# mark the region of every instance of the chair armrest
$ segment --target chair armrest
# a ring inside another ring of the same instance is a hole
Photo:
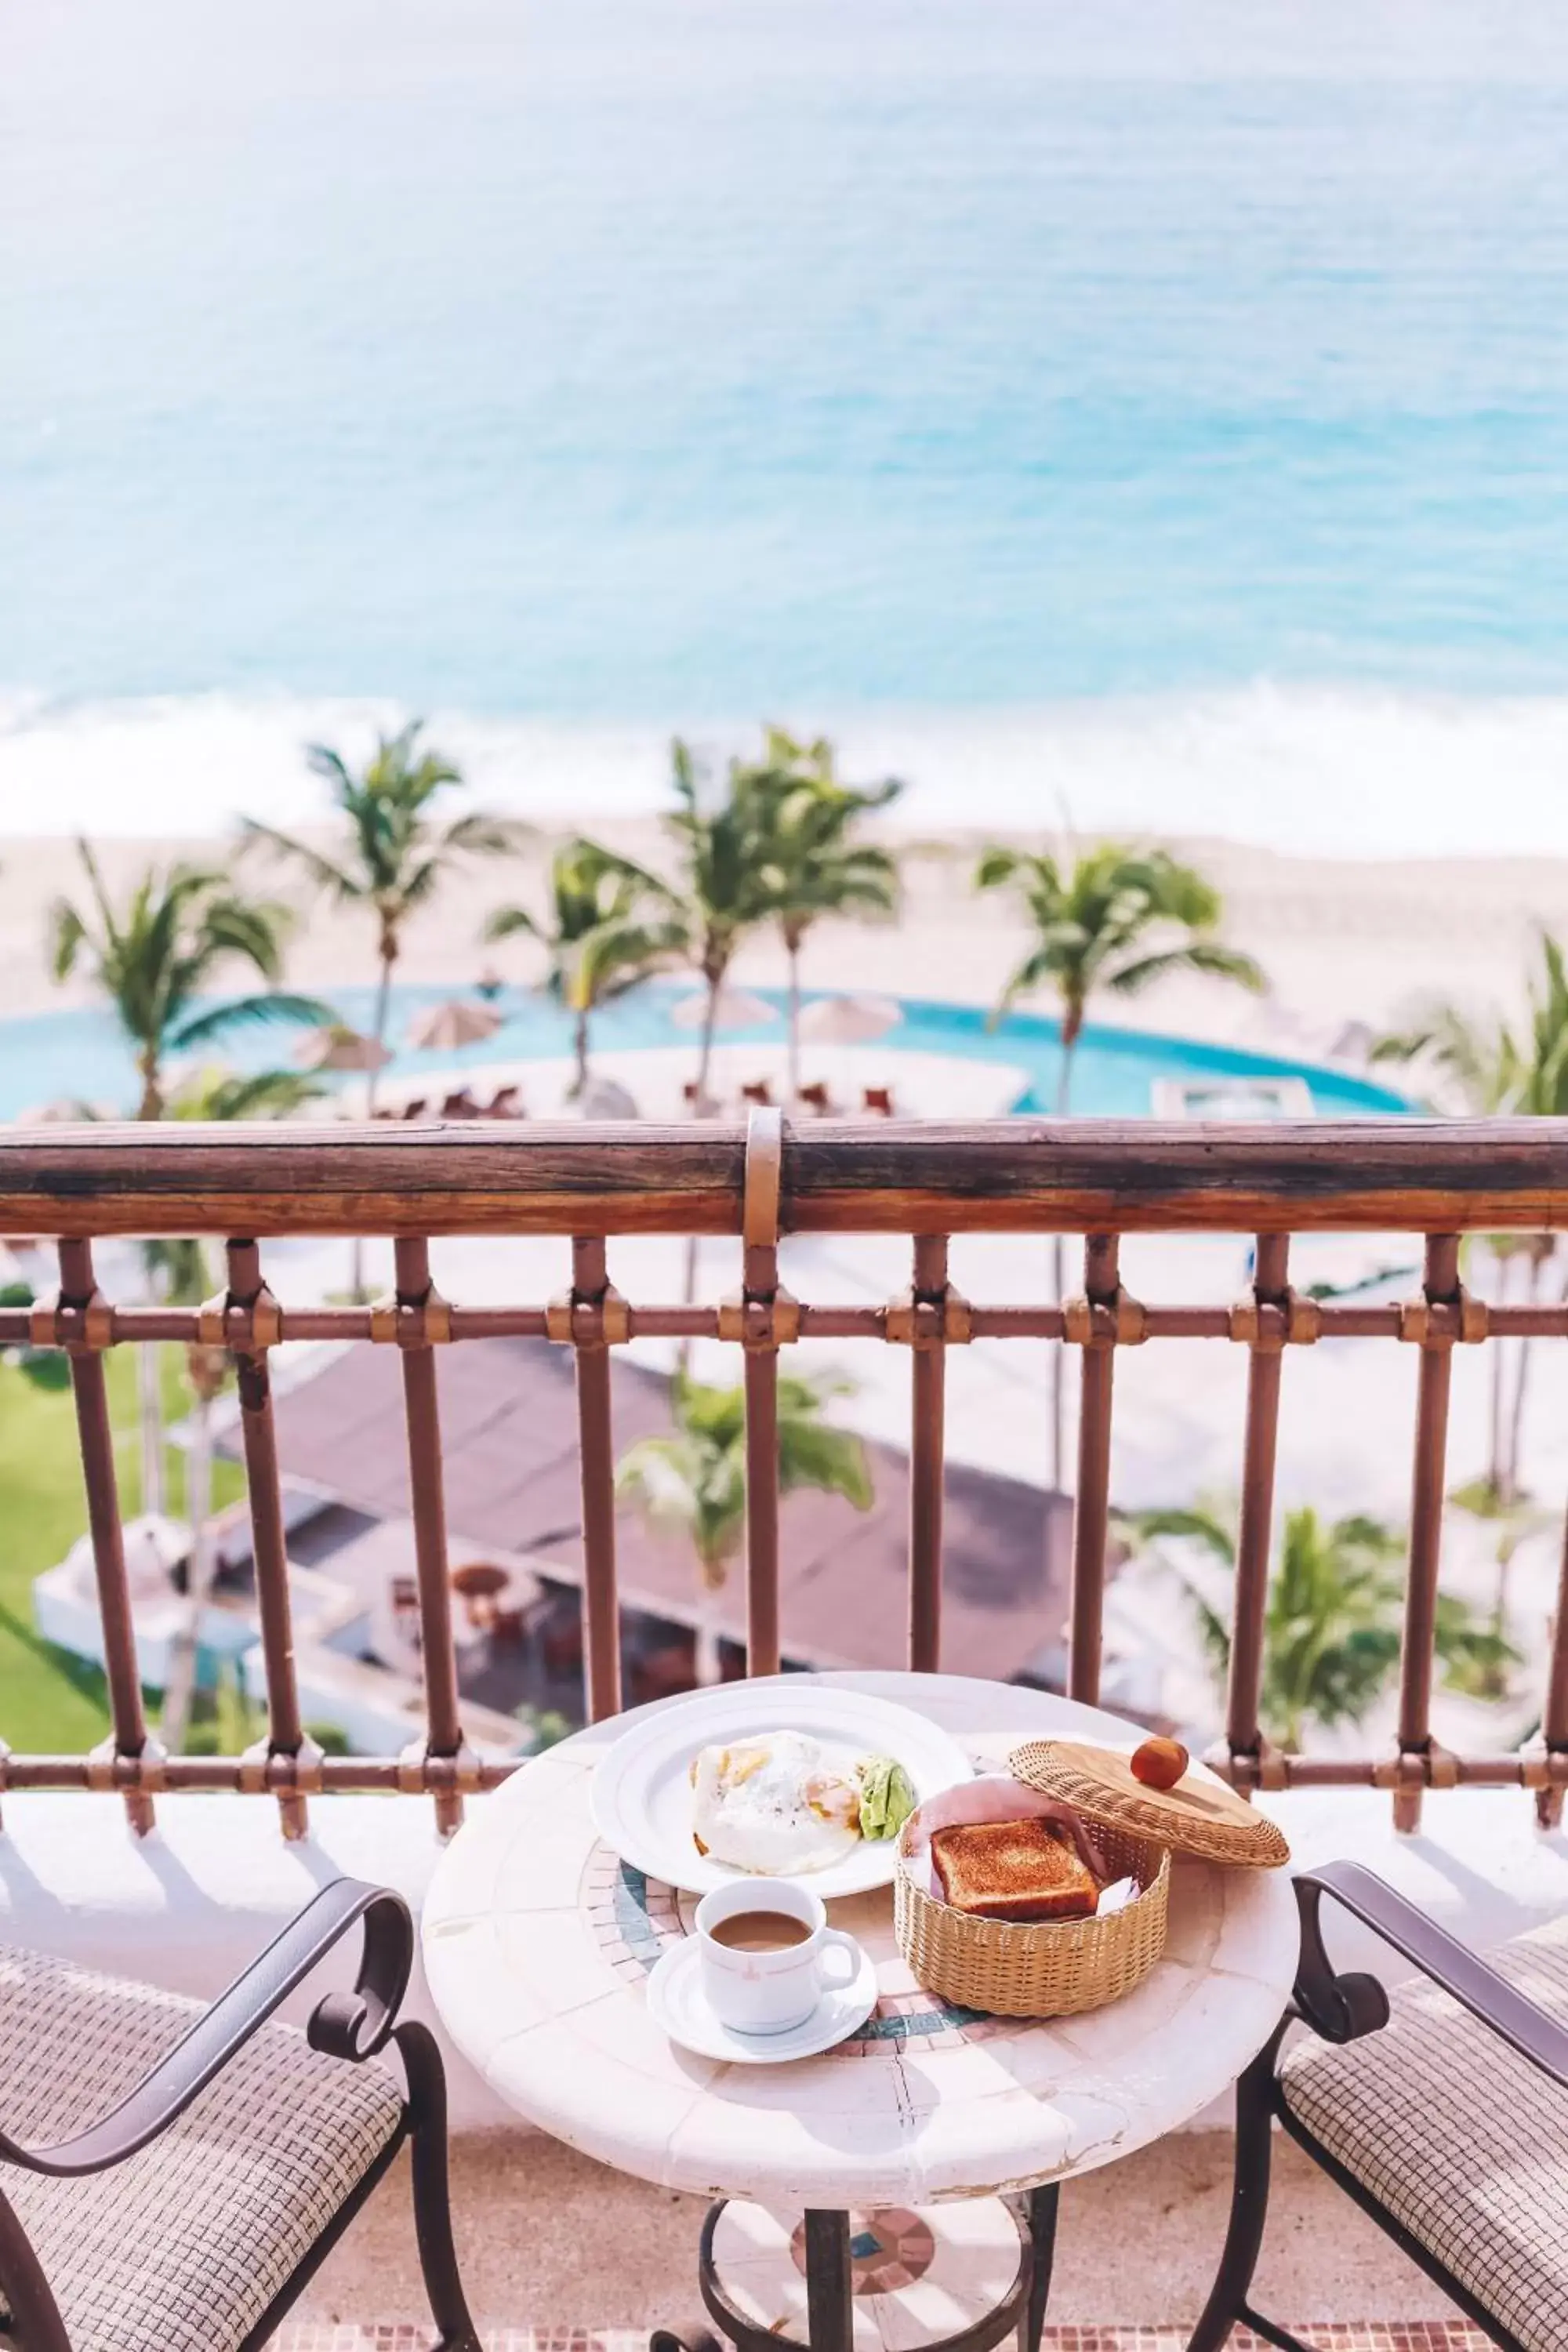
[[[1364,1866],[1339,1861],[1297,1876],[1295,1884],[1301,1917],[1301,1954],[1295,1993],[1296,2005],[1304,2021],[1328,2041],[1346,2042],[1385,2024],[1390,2012],[1387,1994],[1376,1978],[1357,1971],[1336,1976],[1323,1947],[1320,1913],[1322,1896],[1331,1896],[1532,2065],[1563,2088],[1568,2088],[1568,2032],[1479,1957]]]
[[[27,2149],[0,2131],[0,2160],[58,2178],[99,2172],[137,2153],[176,2119],[360,1918],[365,1923],[361,1959],[354,1990],[327,1994],[309,2021],[308,2037],[312,2048],[353,2062],[372,2057],[388,2040],[411,1973],[414,1946],[412,1918],[400,1895],[346,1877],[323,1888],[194,2024],[188,2032],[106,2116],[72,2138],[42,2148]]]

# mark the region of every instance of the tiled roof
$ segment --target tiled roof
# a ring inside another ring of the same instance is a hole
[[[448,1528],[469,1544],[527,1557],[541,1572],[570,1583],[582,1580],[581,1519],[574,1365],[571,1351],[542,1341],[494,1339],[437,1350]],[[902,1666],[907,1641],[907,1458],[898,1449],[868,1441],[876,1498],[865,1514],[837,1496],[797,1492],[781,1504],[782,1615],[785,1655],[810,1665]],[[1048,1498],[1039,1487],[951,1464],[945,1487],[942,1663],[947,1671],[1004,1678],[1061,1636],[1067,1612],[1066,1560],[1047,1566]],[[406,1516],[409,1501],[399,1354],[395,1349],[354,1347],[276,1400],[282,1471],[377,1517]],[[652,1534],[637,1516],[620,1516],[616,1549],[622,1601],[689,1622],[696,1597],[694,1563],[679,1541]],[[667,1377],[616,1357],[611,1373],[616,1449],[669,1426]],[[721,1629],[740,1638],[744,1625],[743,1578],[737,1570],[719,1604]]]

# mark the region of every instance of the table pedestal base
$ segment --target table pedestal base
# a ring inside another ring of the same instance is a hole
[[[737,2352],[988,2352],[1016,2330],[1021,2352],[1039,2352],[1054,2246],[1058,2190],[1052,2184],[1016,2200],[988,2200],[950,2203],[928,2220],[913,2211],[809,2210],[794,2230],[759,2206],[725,2200],[712,2207],[703,2226],[699,2284],[708,2313]],[[683,2338],[663,2330],[653,2337],[652,2352],[676,2352]],[[957,2330],[950,2326],[954,2310],[973,2315]]]

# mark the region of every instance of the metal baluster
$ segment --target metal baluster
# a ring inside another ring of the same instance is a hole
[[[96,1580],[112,1726],[112,1738],[89,1759],[89,1785],[112,1787],[122,1783],[115,1763],[130,1763],[137,1779],[123,1790],[130,1826],[140,1835],[154,1827],[154,1809],[148,1787],[156,1783],[163,1750],[149,1738],[142,1695],[102,1349],[112,1341],[112,1313],[98,1291],[89,1240],[70,1238],[58,1243],[60,1278],[58,1317],[68,1355]],[[40,1322],[57,1311],[45,1302]]]
[[[938,1318],[944,1318],[948,1278],[948,1241],[944,1235],[920,1235],[914,1240],[911,1328],[911,1440],[909,1477],[910,1578],[909,1662],[913,1672],[935,1672],[939,1668],[941,1639],[946,1350],[945,1339],[918,1328],[921,1308],[934,1308]]]
[[[1568,1522],[1566,1522],[1561,1556],[1546,1694],[1542,1714],[1541,1741],[1548,1758],[1568,1752]],[[1538,1823],[1544,1829],[1555,1829],[1562,1823],[1564,1790],[1559,1785],[1539,1789],[1536,1800]]]
[[[1079,1322],[1079,1337],[1083,1349],[1068,1685],[1069,1696],[1093,1705],[1099,1698],[1103,1633],[1103,1604],[1109,1520],[1109,1491],[1115,1318],[1120,1291],[1118,1235],[1091,1234],[1085,1245],[1085,1300],[1066,1302],[1068,1323]]]
[[[402,1353],[426,1724],[426,1754],[432,1759],[464,1759],[447,1551],[443,1468],[435,1359],[429,1328],[433,1310],[446,1311],[433,1292],[426,1240],[407,1236],[395,1241],[396,1305],[395,1335]],[[436,1789],[437,1826],[445,1834],[461,1824],[464,1802],[454,1776],[452,1785]],[[409,1757],[410,1773],[420,1767],[420,1759]]]
[[[1242,1489],[1236,1566],[1234,1613],[1227,1693],[1226,1739],[1233,1765],[1241,1764],[1238,1785],[1247,1780],[1246,1759],[1256,1769],[1263,1747],[1258,1714],[1267,1603],[1283,1354],[1289,1317],[1288,1277],[1289,1236],[1272,1234],[1258,1236],[1256,1245]]]
[[[781,1638],[779,1539],[778,1349],[798,1335],[798,1310],[780,1289],[778,1262],[783,1163],[783,1118],[778,1109],[754,1108],[748,1118],[742,1202],[743,1277],[737,1328],[731,1301],[728,1327],[721,1312],[721,1334],[741,1338],[744,1347],[746,1488],[747,1673],[755,1675],[777,1674],[781,1666]]]
[[[305,1739],[299,1698],[279,1471],[267,1349],[281,1337],[280,1313],[264,1280],[256,1242],[232,1239],[227,1245],[227,1306],[241,1312],[248,1343],[235,1346],[242,1438],[251,1524],[255,1583],[268,1707],[268,1759],[288,1759],[293,1769],[293,1783],[277,1788],[283,1833],[290,1841],[308,1836],[308,1807],[300,1775],[318,1783],[319,1751]]]
[[[1424,1286],[1426,1310],[1418,1378],[1408,1563],[1401,1664],[1397,1741],[1400,1761],[1394,1799],[1395,1828],[1411,1832],[1419,1826],[1425,1781],[1429,1770],[1430,1723],[1441,1529],[1454,1332],[1434,1318],[1433,1311],[1457,1300],[1458,1286],[1458,1236],[1430,1234],[1426,1243]]]
[[[573,1244],[572,1336],[574,1346],[584,1559],[583,1616],[588,1717],[593,1722],[618,1713],[622,1705],[609,1337],[626,1338],[626,1307],[610,1291],[604,1239],[580,1236]]]

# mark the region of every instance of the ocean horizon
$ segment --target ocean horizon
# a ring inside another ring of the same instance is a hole
[[[301,820],[320,806],[299,746],[422,712],[489,798],[546,816],[656,806],[672,730],[732,749],[764,718],[837,736],[848,771],[906,774],[909,821],[1217,834],[1316,855],[1568,854],[1568,16],[1516,0],[1474,14],[1443,0],[1244,7],[1236,0],[1112,0],[1090,16],[1046,0],[454,0],[441,10],[286,0],[213,13],[195,0],[83,1],[16,17],[0,84],[0,300],[10,328],[0,403],[0,831],[211,832],[244,805]]]

